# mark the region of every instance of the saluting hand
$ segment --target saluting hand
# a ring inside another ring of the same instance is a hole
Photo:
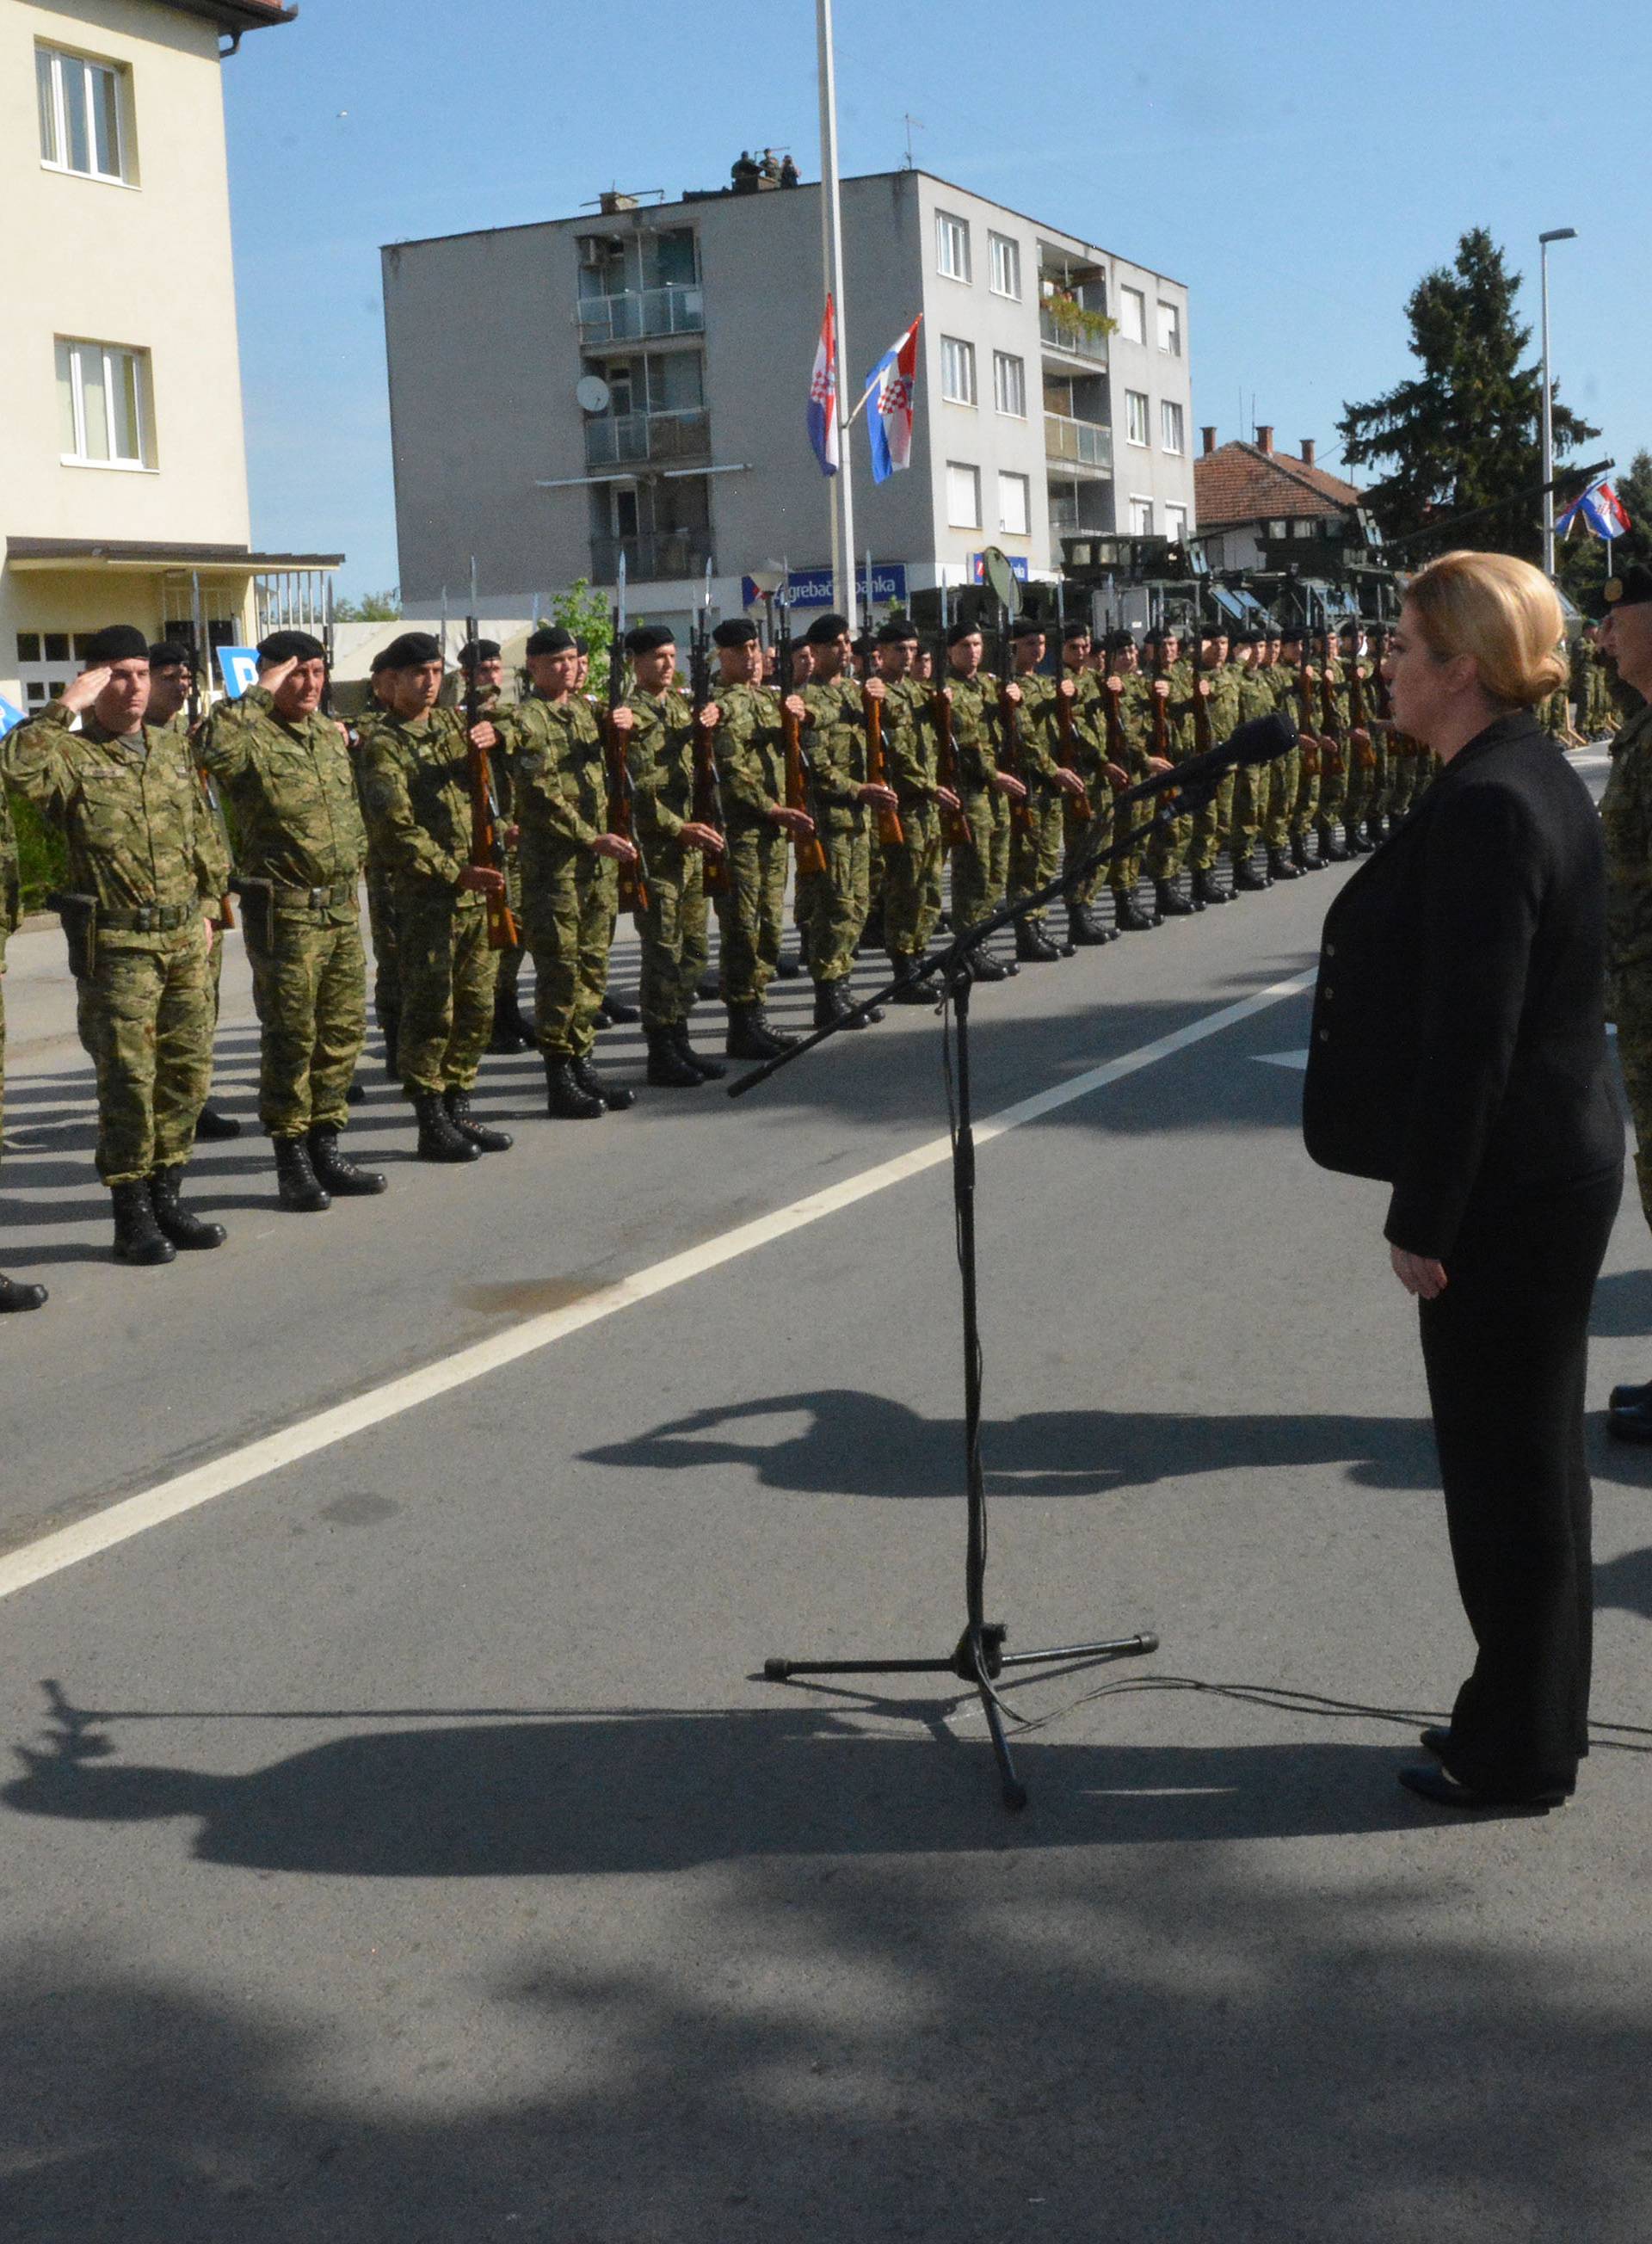
[[[255,683],[262,689],[274,694],[297,666],[297,658],[289,657],[260,667]]]
[[[100,665],[88,669],[68,684],[60,698],[63,706],[71,711],[78,713],[91,707],[109,683],[112,673],[111,666]]]

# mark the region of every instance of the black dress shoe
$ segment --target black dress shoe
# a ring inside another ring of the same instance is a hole
[[[1608,1400],[1608,1409],[1614,1412],[1652,1404],[1652,1381],[1641,1384],[1626,1383],[1616,1385],[1611,1389]]]
[[[1432,1763],[1404,1767],[1396,1773],[1401,1786],[1431,1802],[1461,1810],[1522,1810],[1540,1814],[1564,1804],[1568,1795],[1565,1788],[1558,1786],[1534,1791],[1514,1793],[1476,1788],[1460,1782],[1442,1767]]]
[[[1607,1431],[1613,1439],[1628,1443],[1640,1445],[1652,1444],[1652,1396],[1641,1402],[1609,1409],[1607,1423]]]
[[[0,1274],[0,1314],[26,1313],[44,1307],[48,1298],[47,1288],[42,1285],[17,1281]]]

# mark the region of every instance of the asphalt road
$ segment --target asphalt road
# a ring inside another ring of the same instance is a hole
[[[1269,993],[1310,967],[1331,874],[980,993],[977,1106],[987,1117],[1104,1070],[1103,1080],[992,1137],[980,1155],[991,1595],[1019,1646],[1156,1627],[1155,1657],[1019,1685],[1027,1813],[1002,1810],[975,1702],[944,1680],[785,1688],[760,1680],[765,1654],[946,1653],[962,1625],[958,1329],[936,1021],[917,1008],[827,1050],[735,1106],[708,1089],[580,1128],[538,1119],[531,1062],[490,1062],[482,1105],[518,1131],[515,1151],[456,1175],[412,1163],[406,1112],[377,1076],[352,1146],[392,1170],[390,1193],[310,1219],[280,1213],[262,1140],[202,1152],[194,1193],[232,1227],[222,1252],[143,1274],[107,1263],[105,1197],[89,1182],[89,1078],[66,1024],[55,933],[14,948],[3,1267],[52,1286],[49,1310],[0,1327],[0,1709],[14,1754],[0,1802],[0,2231],[30,2240],[644,2242],[843,2239],[1643,2239],[1652,1983],[1645,1933],[1646,1736],[1603,1728],[1575,1803],[1553,1816],[1446,1820],[1392,1781],[1465,1667],[1409,1305],[1388,1273],[1380,1190],[1315,1172],[1295,1132],[1308,996]],[[1601,1717],[1652,1727],[1652,1457],[1608,1447],[1596,1425]],[[1649,1369],[1648,1240],[1631,1195],[1599,1295],[1593,1394]],[[227,1102],[248,1115],[254,1048],[239,960],[231,960],[223,1049]],[[605,1039],[620,1071],[641,1072],[635,1031]]]

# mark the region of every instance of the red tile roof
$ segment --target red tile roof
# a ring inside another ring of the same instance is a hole
[[[1272,517],[1334,517],[1360,503],[1360,488],[1290,455],[1265,451],[1253,443],[1236,440],[1194,460],[1196,517],[1201,532]]]

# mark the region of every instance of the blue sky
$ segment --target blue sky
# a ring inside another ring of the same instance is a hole
[[[1373,396],[1407,370],[1404,299],[1470,225],[1486,224],[1524,274],[1535,347],[1538,232],[1570,224],[1580,235],[1550,253],[1554,362],[1565,397],[1604,429],[1593,455],[1652,446],[1651,169],[1643,159],[1652,10],[1537,0],[1389,0],[1383,8],[1335,10],[1304,0],[1188,0],[1175,10],[1080,1],[1007,10],[983,0],[836,0],[843,168],[882,171],[903,161],[908,112],[917,163],[1188,282],[1195,423],[1273,422],[1282,445],[1314,435],[1329,464],[1343,401]],[[377,250],[386,241],[570,214],[608,185],[667,191],[721,184],[741,145],[790,145],[806,179],[819,175],[813,1],[635,0],[615,9],[552,0],[306,0],[296,24],[249,37],[225,71],[254,541],[268,548],[346,551],[343,588],[356,592],[396,581]]]

